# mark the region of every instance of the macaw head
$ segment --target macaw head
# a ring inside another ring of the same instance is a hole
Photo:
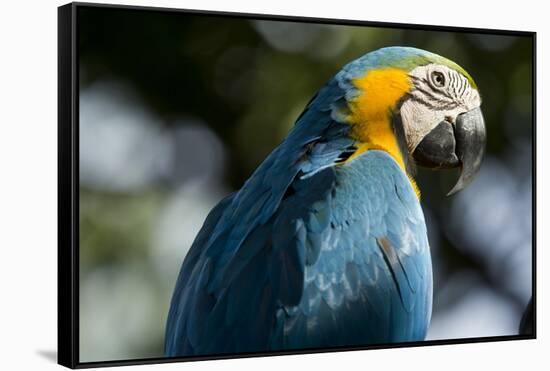
[[[364,146],[363,150],[379,148],[388,151],[409,172],[409,163],[413,162],[421,166],[436,169],[461,167],[461,175],[449,195],[467,186],[479,169],[484,152],[486,136],[483,117],[480,109],[481,99],[477,86],[471,76],[457,64],[443,57],[420,49],[405,47],[387,47],[369,53],[345,66],[337,76],[340,86],[346,91],[347,111],[346,119],[352,126],[351,134]]]

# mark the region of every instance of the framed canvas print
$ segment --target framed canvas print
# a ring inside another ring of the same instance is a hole
[[[59,220],[58,331],[59,363],[72,368],[366,349],[389,348],[535,338],[535,32],[463,28],[350,20],[309,18],[77,3],[59,7]]]

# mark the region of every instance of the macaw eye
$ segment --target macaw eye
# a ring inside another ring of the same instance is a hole
[[[437,71],[433,71],[431,74],[431,81],[434,86],[438,88],[442,88],[445,86],[446,82],[445,75],[441,72]]]

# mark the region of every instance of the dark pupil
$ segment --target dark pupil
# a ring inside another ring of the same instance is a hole
[[[444,78],[442,74],[440,73],[435,73],[434,76],[435,81],[438,86],[443,86],[444,84]]]

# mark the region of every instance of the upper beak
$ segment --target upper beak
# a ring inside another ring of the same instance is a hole
[[[483,116],[479,107],[457,116],[456,121],[454,125],[446,120],[442,122],[423,138],[413,153],[413,157],[419,165],[432,168],[454,168],[460,166],[461,170],[460,176],[456,184],[447,195],[451,195],[466,187],[473,179],[481,167],[481,162],[485,151],[486,133]]]

